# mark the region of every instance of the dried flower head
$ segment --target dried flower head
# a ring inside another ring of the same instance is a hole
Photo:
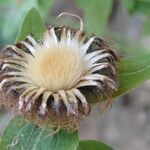
[[[115,53],[101,38],[94,36],[88,38],[83,31],[83,24],[81,18],[73,14],[63,13],[59,17],[63,15],[71,15],[80,19],[80,29],[76,30],[66,26],[60,27],[56,26],[52,26],[45,32],[42,40],[38,41],[34,39],[34,36],[29,35],[25,40],[15,45],[11,45],[7,46],[2,54],[4,58],[1,58],[0,65],[1,70],[0,75],[1,82],[0,83],[0,87],[5,96],[4,104],[9,104],[9,106],[17,106],[19,112],[29,120],[33,121],[38,124],[43,126],[58,127],[68,129],[68,130],[77,128],[81,117],[88,114],[90,110],[90,100],[88,97],[89,94],[93,94],[95,93],[99,95],[99,101],[102,101],[101,95],[110,99],[113,91],[117,89],[116,84],[116,74],[115,61],[118,59]]]

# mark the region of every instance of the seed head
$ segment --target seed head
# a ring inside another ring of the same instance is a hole
[[[83,23],[80,17],[72,14],[64,13],[58,16],[71,15],[80,18],[80,29],[76,30],[66,26],[58,27],[60,26],[51,26],[45,32],[42,39],[39,41],[35,40],[34,36],[28,35],[25,40],[15,45],[8,45],[1,54],[3,56],[0,61],[0,88],[5,98],[4,105],[8,105],[14,108],[17,108],[18,112],[28,120],[36,123],[37,125],[49,127],[57,127],[70,130],[76,129],[78,127],[79,121],[84,115],[89,115],[91,99],[89,95],[98,95],[98,101],[101,102],[103,97],[107,97],[110,101],[112,92],[117,89],[116,82],[116,73],[115,62],[117,59],[115,52],[101,39],[95,36],[87,37],[83,31]]]

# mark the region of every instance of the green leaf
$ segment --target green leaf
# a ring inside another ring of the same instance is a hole
[[[32,34],[36,36],[37,38],[41,38],[44,32],[44,25],[43,20],[42,20],[40,15],[38,11],[34,8],[32,8],[28,13],[25,18],[22,25],[16,41],[17,42],[18,42],[25,39],[27,35]]]
[[[71,133],[69,133],[65,131],[60,131],[54,134],[53,134],[48,130],[43,130],[34,125],[27,123],[25,123],[21,117],[18,116],[16,117],[10,121],[9,125],[6,128],[2,136],[0,143],[0,150],[4,150],[8,149],[15,150],[75,150],[78,144],[78,136],[77,132]]]
[[[130,91],[141,84],[142,83],[146,80],[150,79],[150,53],[146,53],[141,55],[125,58],[121,59],[120,63],[118,65],[118,75],[119,85],[119,89],[114,95],[114,97],[122,95]]]
[[[77,149],[78,150],[113,150],[113,149],[106,145],[102,143],[96,141],[90,140],[83,140],[85,141],[81,141],[80,140],[79,145]]]
[[[83,9],[85,17],[85,27],[87,27],[87,31],[91,33],[93,33],[97,35],[99,35],[103,33],[104,33],[104,32],[106,28],[108,19],[112,9],[112,0],[88,0],[90,1],[84,0],[77,0],[77,4]]]

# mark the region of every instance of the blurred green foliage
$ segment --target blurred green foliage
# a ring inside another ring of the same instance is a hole
[[[15,38],[18,32],[19,27],[24,19],[24,18],[26,14],[33,6],[39,10],[43,18],[45,18],[48,11],[53,3],[53,0],[0,0],[0,37],[0,42],[1,44],[12,43],[15,41]]]
[[[144,15],[150,15],[150,0],[123,0],[123,3],[126,7],[130,13],[136,13]]]
[[[13,43],[18,32],[19,27],[24,19],[25,15],[33,6],[38,9],[43,19],[44,18],[45,19],[48,14],[53,6],[55,1],[53,0],[0,0],[0,43],[3,44],[9,43]],[[103,35],[106,33],[107,29],[107,24],[112,11],[113,5],[113,0],[94,0],[90,1],[84,0],[75,0],[76,3],[81,10],[83,10],[84,16],[85,27],[88,33],[96,33],[96,35]],[[141,32],[143,36],[149,34],[150,32],[149,26],[150,18],[150,0],[121,0],[126,9],[127,9],[130,15],[139,13],[137,14],[144,16],[145,16],[143,28]],[[58,22],[58,19],[51,18],[44,21],[48,23],[49,24]],[[72,21],[65,21],[67,22],[73,26],[76,27],[76,23],[69,23]],[[64,19],[59,19],[59,23],[60,21],[62,23]],[[114,38],[116,37],[115,35]]]
[[[54,0],[36,0],[37,3],[37,7],[39,11],[43,18],[45,18],[49,10],[51,10],[52,6],[53,6]]]
[[[128,11],[130,15],[139,15],[143,16],[143,19],[144,21],[141,33],[142,36],[146,36],[150,35],[150,0],[122,0],[123,4]]]
[[[10,43],[14,42],[16,36],[20,25],[22,20],[24,19],[24,16],[30,8],[32,8],[35,3],[33,0],[29,1],[23,0],[5,0],[2,6],[2,3],[0,7],[1,12],[0,13],[1,23],[2,25],[0,30],[1,34],[1,40],[3,40],[3,43]]]
[[[143,26],[142,31],[141,31],[143,36],[150,36],[150,17],[149,17],[145,18],[145,20]]]
[[[92,0],[87,2],[87,0],[77,0],[77,3],[82,10],[84,10],[84,17],[85,27],[89,33],[96,33],[98,35],[102,35],[104,32],[106,28],[109,17],[111,13],[113,1],[111,0]]]
[[[3,115],[0,111],[0,122],[1,120],[3,116]]]

